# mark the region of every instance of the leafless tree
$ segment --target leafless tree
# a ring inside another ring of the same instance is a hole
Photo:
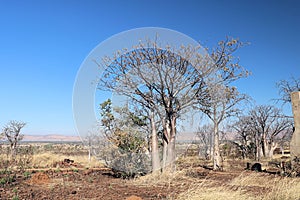
[[[267,105],[261,105],[263,106],[258,106],[251,111],[250,112],[252,123],[251,123],[256,134],[261,147],[261,152],[264,157],[272,158],[274,150],[277,148],[278,144],[276,137],[283,133],[288,134],[292,132],[292,122],[290,119],[280,117],[283,115],[281,110],[273,106]]]
[[[255,149],[255,159],[259,161],[261,157],[272,158],[274,150],[292,134],[292,123],[291,119],[282,117],[282,111],[274,106],[268,105],[262,105],[256,107],[250,111],[248,115],[240,117],[233,127],[236,132],[241,140],[242,145],[244,150],[246,150],[245,147],[249,146]]]
[[[162,122],[164,143],[163,158],[163,167],[168,166],[174,170],[176,131],[177,120],[194,105],[200,102],[200,105],[206,105],[207,101],[215,109],[219,109],[219,105],[214,104],[210,98],[215,99],[214,93],[210,93],[217,88],[222,88],[217,93],[223,93],[223,88],[226,94],[223,96],[230,96],[226,102],[226,105],[237,100],[236,95],[237,91],[234,87],[230,87],[229,84],[238,79],[247,76],[248,72],[238,64],[238,60],[231,55],[244,44],[238,40],[227,38],[227,40],[219,42],[219,46],[210,53],[210,57],[198,52],[199,47],[183,46],[179,48],[164,47],[160,47],[157,41],[147,41],[146,44],[140,43],[134,49],[129,52],[126,50],[117,52],[113,57],[105,57],[99,65],[104,64],[106,69],[100,79],[99,88],[117,93],[126,96],[132,100],[147,108],[150,114],[150,120],[154,121],[152,116],[159,116]],[[152,151],[157,153],[157,129],[152,124]],[[225,117],[230,115],[229,110],[233,113],[233,106],[230,106],[217,121],[222,121]],[[157,160],[152,153],[152,159],[157,165]],[[234,95],[228,94],[234,91]],[[217,147],[219,142],[215,142]],[[218,140],[217,136],[214,141]],[[220,151],[216,150],[216,153]]]
[[[163,168],[169,165],[171,170],[174,169],[175,154],[176,126],[178,118],[185,112],[187,112],[188,108],[195,103],[196,96],[200,95],[202,91],[204,82],[204,77],[211,75],[214,70],[213,67],[208,65],[208,59],[198,52],[198,48],[188,47],[182,47],[179,49],[170,49],[170,47],[159,47],[157,42],[148,42],[145,45],[141,43],[130,52],[118,52],[113,58],[108,57],[104,58],[104,63],[106,70],[103,74],[99,86],[102,90],[105,89],[128,97],[133,101],[140,103],[140,106],[146,107],[150,114],[149,118],[152,125],[152,154],[152,158],[154,169],[157,169],[159,159],[156,154],[158,146],[157,139],[157,127],[155,127],[155,116],[159,116],[162,122],[164,143],[163,164]],[[191,59],[193,63],[189,62]]]
[[[205,104],[200,105],[199,109],[205,113],[212,122],[214,127],[213,132],[213,144],[214,148],[213,152],[214,170],[218,170],[222,168],[222,161],[219,147],[220,135],[220,131],[219,127],[222,122],[226,119],[233,116],[237,116],[241,110],[236,106],[243,101],[247,100],[247,96],[243,94],[239,94],[235,87],[229,88],[231,87],[225,87],[225,89],[223,85],[216,85],[216,87],[210,90],[210,95],[209,102]]]
[[[5,125],[3,129],[3,133],[5,136],[10,145],[12,159],[13,158],[16,156],[17,152],[17,146],[20,140],[21,141],[23,138],[23,134],[21,134],[21,130],[26,124],[26,123],[19,121],[10,121],[9,123]]]
[[[197,132],[196,133],[197,139],[199,142],[199,155],[200,157],[203,156],[206,158],[204,159],[210,159],[213,151],[213,126],[207,124],[198,128]]]
[[[279,91],[279,94],[280,98],[276,100],[278,101],[282,101],[285,105],[285,103],[290,103],[291,101],[291,95],[290,97],[291,92],[300,91],[300,76],[298,79],[294,77],[293,77],[289,80],[283,80],[279,81],[276,85]]]
[[[236,134],[236,140],[238,141],[234,141],[234,144],[238,147],[241,152],[242,156],[243,159],[253,156],[254,159],[255,155],[255,141],[253,127],[251,124],[252,122],[252,120],[250,116],[239,116],[237,120],[237,121],[234,122],[231,127]]]
[[[249,98],[248,96],[239,92],[236,87],[229,85],[236,80],[248,76],[249,72],[239,65],[239,60],[234,57],[233,54],[236,50],[243,46],[242,42],[236,39],[228,38],[224,41],[219,42],[219,46],[211,53],[213,59],[218,70],[216,76],[211,78],[211,82],[206,83],[205,98],[201,97],[197,108],[201,110],[212,122],[214,127],[213,144],[214,148],[213,155],[214,170],[218,170],[222,169],[222,160],[219,147],[220,134],[219,127],[222,122],[229,117],[236,116],[241,110],[236,106]]]
[[[101,139],[99,135],[98,133],[97,135],[97,131],[92,131],[94,132],[89,132],[83,139],[82,137],[82,141],[87,148],[88,152],[88,161],[91,162],[91,158],[93,151],[97,157],[96,151],[97,152],[99,152],[98,148],[101,143]]]

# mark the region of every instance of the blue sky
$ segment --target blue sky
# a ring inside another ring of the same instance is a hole
[[[82,62],[92,49],[104,40],[117,33],[134,28],[152,26],[173,29],[183,33],[199,41],[203,46],[212,46],[229,35],[251,43],[250,45],[241,49],[238,53],[242,64],[252,72],[252,76],[237,83],[238,88],[242,91],[247,93],[255,99],[257,104],[270,104],[272,99],[277,97],[277,90],[274,84],[282,79],[287,79],[293,76],[300,77],[300,1],[295,0],[277,1],[245,1],[220,0],[216,1],[139,1],[93,1],[89,0],[65,1],[22,1],[0,0],[0,86],[1,90],[0,107],[0,127],[12,119],[21,120],[28,123],[25,134],[65,134],[72,135],[76,134],[72,111],[72,91],[77,72]]]

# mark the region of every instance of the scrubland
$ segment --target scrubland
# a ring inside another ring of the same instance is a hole
[[[180,200],[221,199],[263,199],[267,200],[286,199],[300,199],[300,179],[296,177],[283,176],[275,166],[267,165],[268,161],[264,161],[265,172],[258,172],[245,170],[246,164],[249,160],[245,160],[225,158],[223,171],[218,172],[211,170],[211,162],[206,160],[201,159],[195,155],[183,155],[177,159],[176,172],[167,174],[162,174],[158,173],[127,179],[118,177],[114,171],[106,167],[93,156],[89,159],[87,150],[79,143],[60,144],[48,143],[22,144],[15,160],[11,160],[5,145],[1,145],[0,188],[0,199],[105,199],[176,199]]]

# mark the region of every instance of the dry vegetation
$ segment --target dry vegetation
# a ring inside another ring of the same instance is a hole
[[[31,144],[22,144],[19,148],[19,152],[16,157],[15,164],[14,168],[22,167],[34,169],[39,168],[58,168],[60,162],[67,158],[76,161],[76,165],[86,168],[103,167],[103,163],[99,162],[94,156],[89,161],[88,156],[88,152],[84,146],[80,143],[59,144],[51,143],[33,143]],[[0,158],[2,163],[6,161],[11,160],[9,157],[9,150],[7,145],[2,145],[1,150]],[[20,164],[24,164],[26,166],[20,166]]]
[[[244,170],[247,161],[229,159],[225,160],[224,172],[217,172],[210,170],[213,164],[208,161],[202,160],[195,156],[185,156],[177,160],[177,169],[175,173],[169,174],[151,174],[128,180],[113,177],[114,173],[111,171],[103,168],[103,164],[92,157],[91,161],[88,160],[88,153],[81,145],[75,144],[31,144],[31,150],[20,152],[16,160],[13,165],[8,166],[5,146],[2,146],[1,163],[1,172],[0,199],[60,199],[63,197],[65,199],[127,199],[134,195],[142,199],[172,199],[185,200],[216,199],[263,199],[270,200],[295,199],[300,199],[300,178],[283,177],[279,174],[261,173]],[[63,160],[67,158],[75,162],[68,165],[63,165]],[[9,176],[13,176],[11,181],[2,181]],[[9,174],[4,173],[5,169]]]
[[[288,200],[300,200],[300,179],[298,178],[284,177],[276,174],[262,173],[245,170],[242,168],[228,169],[222,172],[216,172],[206,169],[200,166],[208,164],[194,157],[189,157],[180,160],[180,164],[184,164],[184,168],[182,168],[174,174],[164,175],[148,175],[137,179],[133,181],[133,184],[140,185],[161,185],[169,186],[165,189],[176,188],[179,192],[175,199],[184,200],[212,200],[227,199],[242,200],[246,199],[281,200],[285,199]],[[241,161],[235,161],[236,164]],[[198,160],[198,165],[195,161]]]
[[[78,155],[67,156],[63,154],[57,154],[50,152],[43,152],[45,153],[38,154],[33,156],[32,161],[32,165],[40,168],[55,167],[59,167],[59,162],[64,160],[66,157],[71,160],[73,160],[81,166],[88,168],[103,167],[103,163],[99,162],[95,157],[91,157],[91,158],[90,162],[87,157],[88,156]]]
[[[227,182],[221,183],[218,185],[216,181],[208,180],[202,182],[189,189],[187,192],[181,193],[178,199],[186,200],[213,199],[233,199],[237,200],[242,199],[263,199],[267,200],[284,199],[300,199],[300,181],[296,178],[287,178],[277,177],[273,175],[269,175],[258,173],[252,172],[250,173],[243,173],[238,176]]]

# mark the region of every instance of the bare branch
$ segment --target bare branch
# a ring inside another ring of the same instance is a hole
[[[293,92],[298,91],[300,91],[300,78],[291,77],[290,80],[280,80],[280,81],[276,83],[276,87],[277,86],[280,98],[274,100],[277,102],[281,101],[284,104],[289,103],[291,102],[291,98],[290,94]]]
[[[5,125],[3,129],[3,133],[10,144],[11,152],[12,156],[15,156],[16,154],[16,148],[20,140],[21,141],[23,139],[23,135],[21,134],[21,130],[26,124],[26,123],[19,121],[11,121]]]

